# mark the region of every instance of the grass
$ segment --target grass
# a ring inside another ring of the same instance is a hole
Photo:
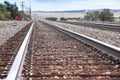
[[[120,17],[119,19],[118,17],[114,19],[116,23],[117,22],[120,22]]]
[[[38,15],[38,18],[44,18],[42,19],[49,17],[55,17],[59,19],[62,17],[67,18],[82,18],[83,19],[85,14],[83,13],[56,13],[42,12],[33,12],[33,15],[36,14]],[[120,17],[119,19],[120,13],[114,13],[114,17],[115,17],[114,21],[116,22],[120,22]]]
[[[39,14],[37,15],[41,18],[51,17],[62,18],[60,17],[69,18],[79,18],[77,17],[83,18],[84,17],[84,13],[51,13],[45,12],[47,13],[43,12],[37,12],[33,14]]]

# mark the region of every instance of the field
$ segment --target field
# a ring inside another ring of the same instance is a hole
[[[67,18],[84,18],[85,13],[57,13],[43,12],[34,12],[33,11],[32,16],[36,15],[37,20],[39,18],[44,19],[48,17],[54,17],[58,18],[58,19],[62,17]],[[116,21],[120,21],[120,18],[117,17],[120,17],[120,13],[114,13],[114,17],[116,17],[115,20]]]
[[[79,18],[84,18],[84,13],[56,13],[42,12],[33,12],[33,15],[37,15],[41,18],[52,17],[62,18],[60,17],[69,18],[76,18],[81,17]]]

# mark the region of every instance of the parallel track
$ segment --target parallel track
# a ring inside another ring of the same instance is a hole
[[[71,21],[60,21],[63,23],[67,23],[75,25],[81,25],[87,27],[99,28],[100,29],[107,30],[118,31],[119,33],[120,29],[120,24],[116,24],[102,23],[97,23],[93,22],[81,21],[76,21],[78,22],[74,21],[73,22]]]

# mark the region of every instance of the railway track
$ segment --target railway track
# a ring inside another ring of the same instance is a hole
[[[81,21],[72,21],[74,22],[70,21],[62,21],[60,22],[67,23],[75,25],[82,25],[86,27],[90,27],[97,28],[101,29],[106,30],[118,31],[119,33],[120,29],[120,24],[116,24],[104,23],[97,23],[93,22]]]
[[[119,55],[120,50],[118,48],[108,45],[105,44],[87,37],[83,36],[73,32],[64,30],[54,25],[49,24],[45,22],[36,22],[34,26],[34,28],[32,24],[32,26],[27,34],[27,36],[24,40],[22,46],[26,47],[24,48],[23,52],[18,53],[12,66],[7,76],[6,80],[120,80],[120,53]],[[17,68],[19,69],[15,69],[19,61],[20,68],[18,65]],[[31,39],[29,43],[29,40],[26,39]],[[27,42],[28,46],[25,44]],[[32,30],[32,28],[33,29],[33,33]],[[88,40],[85,39],[88,38]],[[21,57],[20,58],[20,59],[17,58]],[[60,32],[62,31],[63,33]]]
[[[28,29],[29,31],[30,25],[29,23],[27,26],[17,33],[6,42],[2,45],[0,47],[0,79],[2,79],[6,78],[12,64],[15,58],[15,56],[18,54],[16,54],[18,50],[21,45],[22,42],[25,37],[25,34],[26,36]]]

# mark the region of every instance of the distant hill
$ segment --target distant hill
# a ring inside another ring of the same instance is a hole
[[[110,9],[110,11],[114,13],[119,12],[120,12],[120,9]],[[104,9],[95,9],[91,10],[86,10],[89,12],[90,11],[91,12],[98,11],[102,11]]]
[[[104,9],[90,9],[88,10],[72,10],[60,11],[32,11],[35,12],[43,12],[56,13],[85,13],[86,11],[91,12],[98,11],[102,11]],[[116,12],[120,12],[120,9],[111,9],[110,8],[111,12],[116,13]]]
[[[112,12],[120,12],[120,9],[111,9]]]
[[[64,11],[62,12],[73,13],[84,13],[86,11],[84,10],[71,10],[69,11]]]
[[[68,10],[64,11],[32,11],[35,12],[42,12],[55,13],[84,13],[86,11],[84,10]]]

